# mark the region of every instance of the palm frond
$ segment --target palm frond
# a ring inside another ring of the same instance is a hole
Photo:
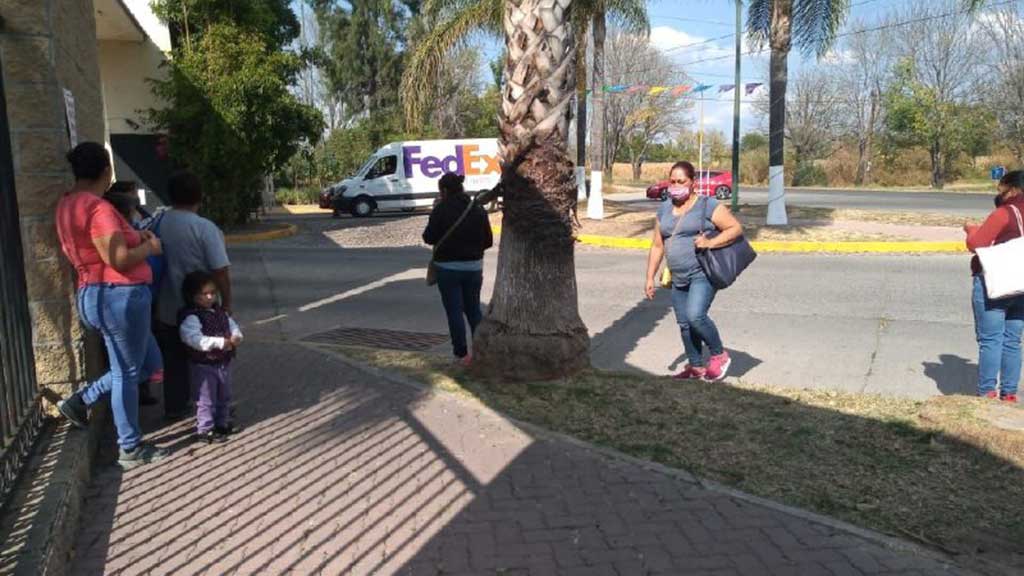
[[[746,29],[748,37],[755,46],[759,47],[763,46],[768,40],[770,36],[772,16],[773,0],[751,0],[748,8]]]
[[[850,0],[795,0],[793,8],[793,19],[792,26],[794,43],[805,55],[816,54],[820,56],[824,55],[832,46],[838,31],[849,12]]]
[[[403,75],[401,90],[403,108],[407,121],[411,126],[419,123],[428,107],[437,76],[443,65],[445,56],[454,48],[467,41],[473,33],[479,31],[497,36],[501,34],[503,0],[481,0],[473,2],[455,0],[463,5],[462,9],[440,22],[414,47]],[[445,0],[434,0],[438,5]]]
[[[648,36],[650,32],[650,22],[647,9],[647,3],[643,0],[604,0],[605,9],[610,21],[618,27],[635,35]]]

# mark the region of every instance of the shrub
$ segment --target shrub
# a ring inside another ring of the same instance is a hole
[[[318,203],[319,197],[319,190],[311,187],[305,187],[297,189],[283,187],[279,188],[275,191],[275,202],[279,205],[297,205],[314,204]]]

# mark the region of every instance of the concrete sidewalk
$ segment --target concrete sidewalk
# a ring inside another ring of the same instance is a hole
[[[919,555],[888,548],[829,523],[820,523],[702,486],[679,475],[665,473],[545,434],[531,435],[479,403],[448,394],[435,394],[368,375],[329,353],[286,342],[249,342],[241,352],[234,375],[239,419],[245,430],[225,445],[191,444],[189,422],[152,432],[151,438],[175,450],[169,461],[124,472],[110,466],[98,472],[83,514],[73,574],[529,574],[632,575],[651,574],[963,574],[968,572]]]

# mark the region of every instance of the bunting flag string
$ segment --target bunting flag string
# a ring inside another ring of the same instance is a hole
[[[634,85],[605,85],[602,92],[610,94],[642,94],[650,96],[656,96],[667,95],[673,97],[681,97],[687,94],[703,94],[717,85],[699,83],[695,85],[685,84],[681,85],[653,86],[640,84]],[[758,89],[762,87],[764,83],[749,83],[742,85],[747,96],[754,94]],[[717,93],[722,94],[730,92],[738,87],[733,84],[722,84],[717,86]],[[587,94],[591,94],[593,90],[587,90]]]

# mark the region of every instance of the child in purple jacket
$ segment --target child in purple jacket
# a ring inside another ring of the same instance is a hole
[[[224,441],[235,430],[229,421],[229,405],[231,398],[230,362],[243,338],[238,325],[219,304],[219,294],[213,276],[205,272],[193,272],[185,277],[182,288],[186,307],[179,313],[179,328],[181,339],[188,351],[191,380],[196,406],[197,433],[200,440],[210,443]]]

